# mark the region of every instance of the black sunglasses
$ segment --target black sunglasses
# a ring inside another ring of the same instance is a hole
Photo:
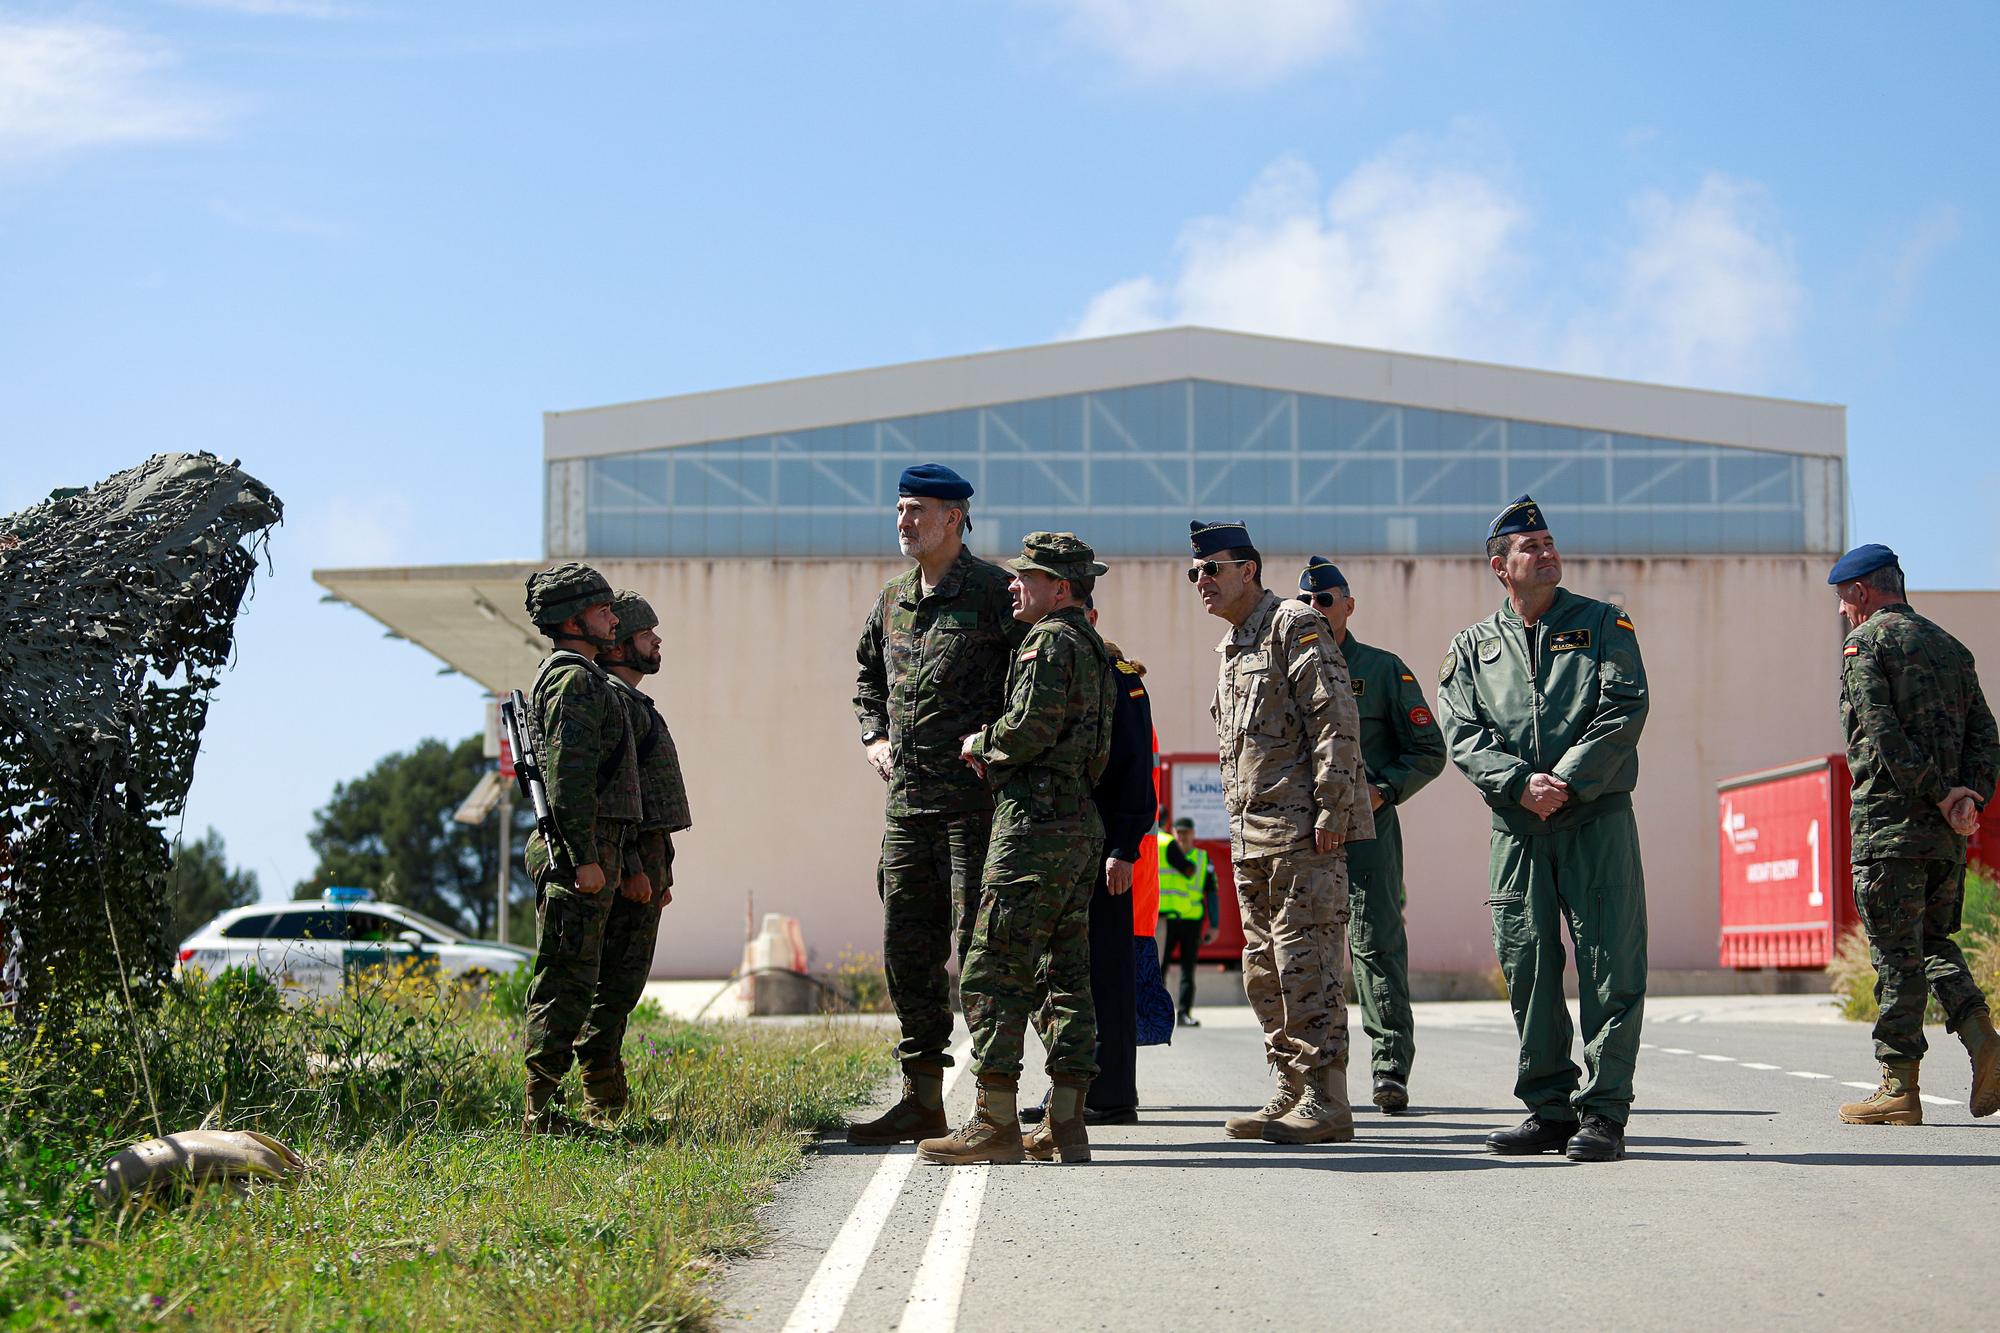
[[[1322,609],[1330,609],[1344,594],[1330,592],[1306,593],[1302,592],[1296,595],[1298,601],[1316,606]]]
[[[1196,583],[1203,577],[1215,577],[1220,573],[1220,566],[1247,563],[1251,562],[1248,558],[1224,560],[1206,560],[1187,569],[1186,573],[1189,583]]]

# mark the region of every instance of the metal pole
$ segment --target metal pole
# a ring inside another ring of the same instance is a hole
[[[498,804],[499,828],[499,866],[496,889],[497,899],[497,941],[502,944],[508,943],[509,931],[513,804],[511,784],[503,784]]]

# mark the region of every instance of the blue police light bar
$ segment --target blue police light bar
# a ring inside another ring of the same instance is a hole
[[[375,896],[371,889],[358,887],[330,886],[323,891],[323,901],[334,903],[349,903],[373,901]]]

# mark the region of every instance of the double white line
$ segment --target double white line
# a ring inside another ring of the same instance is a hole
[[[915,1147],[897,1147],[886,1155],[825,1255],[784,1326],[783,1333],[831,1333],[837,1326],[917,1159]],[[901,1333],[937,1330],[948,1333],[955,1328],[975,1231],[990,1167],[953,1167],[899,1325]],[[954,1047],[943,1094],[948,1099],[968,1061],[969,1039]]]

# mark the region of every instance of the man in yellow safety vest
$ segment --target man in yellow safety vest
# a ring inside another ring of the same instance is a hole
[[[1159,914],[1165,926],[1165,951],[1161,970],[1170,969],[1178,952],[1182,967],[1177,1021],[1180,1026],[1200,1026],[1191,1012],[1195,996],[1195,971],[1199,947],[1214,940],[1219,930],[1219,904],[1214,870],[1207,853],[1196,845],[1194,820],[1185,816],[1174,820],[1172,834],[1159,832]]]

